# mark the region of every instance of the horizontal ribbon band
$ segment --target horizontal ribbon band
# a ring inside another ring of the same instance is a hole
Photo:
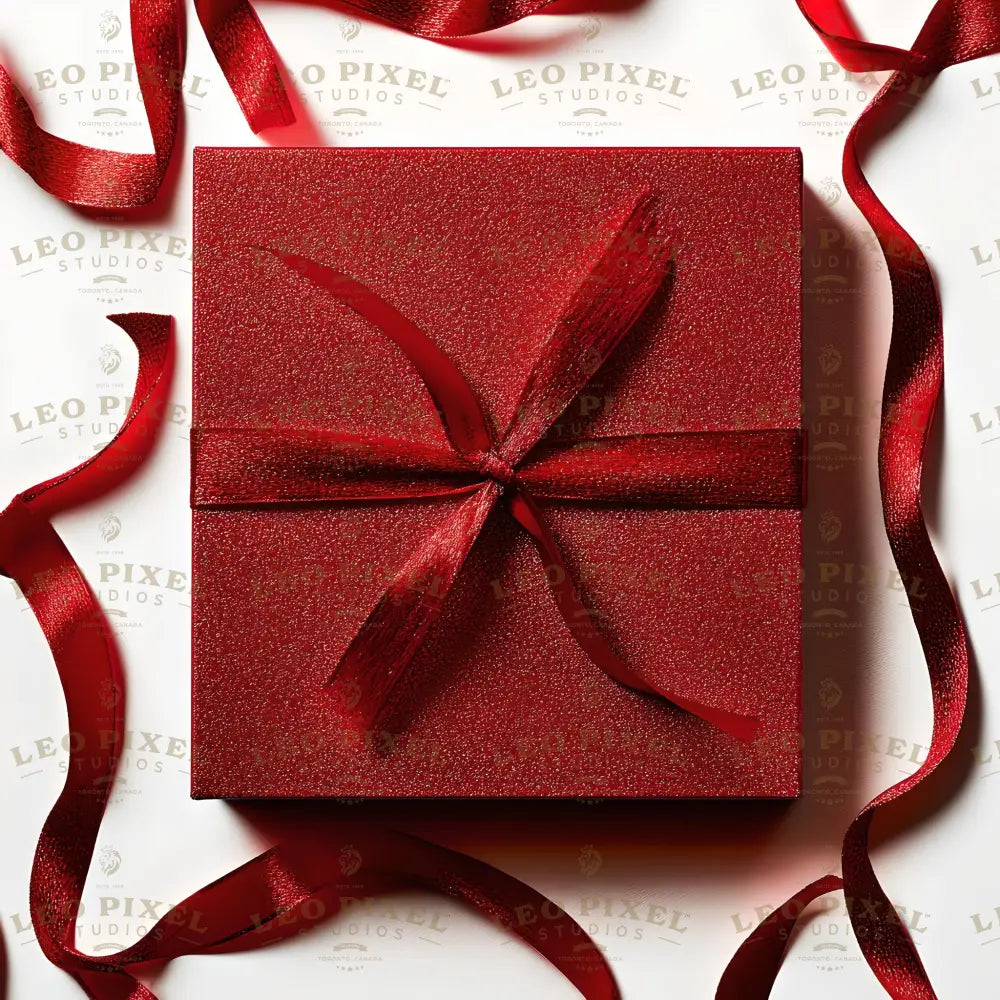
[[[353,693],[342,708],[362,727],[375,726],[387,711],[394,690],[441,611],[473,545],[503,495],[508,512],[535,541],[558,612],[582,651],[608,676],[634,690],[662,697],[744,741],[756,738],[759,720],[688,699],[641,676],[618,656],[596,626],[597,612],[583,602],[538,500],[678,508],[801,507],[803,499],[803,437],[799,428],[636,435],[560,443],[546,440],[547,430],[588,383],[671,275],[670,256],[657,233],[656,198],[646,192],[639,197],[568,301],[543,342],[505,432],[497,437],[477,397],[457,366],[425,333],[370,288],[346,274],[297,255],[271,250],[278,261],[324,290],[382,332],[406,356],[434,403],[448,442],[447,446],[348,435],[322,429],[197,427],[192,434],[192,507],[198,509],[362,501],[394,501],[452,497],[456,502],[392,577],[335,669],[331,681]]]
[[[537,446],[518,467],[515,481],[538,499],[665,507],[680,509],[797,508],[804,506],[804,433],[798,430],[762,430],[653,434],[580,440],[560,446]],[[458,496],[475,492],[486,480],[451,449],[389,439],[370,439],[317,429],[201,427],[192,431],[192,474],[191,507],[198,509],[359,501],[387,501]]]

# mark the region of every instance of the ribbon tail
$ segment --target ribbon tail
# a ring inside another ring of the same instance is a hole
[[[263,26],[248,0],[195,0],[196,9],[210,46],[252,130],[256,133],[267,127],[291,124],[295,117],[279,71],[279,58]],[[457,3],[402,5],[397,9],[375,0],[358,0],[347,5],[414,35],[429,38],[457,37],[486,31],[523,18],[546,6],[551,0],[506,0],[502,3],[478,3],[467,0]]]
[[[513,931],[561,972],[587,1000],[619,1000],[620,994],[612,972],[601,950],[566,911],[556,906],[535,890],[516,879],[466,855],[411,837],[414,844],[414,859],[419,866],[413,883],[447,894],[471,904],[503,927]],[[525,914],[546,913],[545,921],[524,919]],[[429,879],[425,873],[429,867],[433,873]]]
[[[808,904],[823,895],[841,888],[843,881],[838,875],[827,875],[811,883],[796,893],[764,919],[743,942],[727,966],[718,985],[715,1000],[767,1000],[791,938],[796,923]]]
[[[529,494],[520,490],[511,497],[511,514],[533,538],[545,565],[547,578],[558,608],[567,626],[581,648],[601,670],[625,686],[644,693],[657,695],[682,709],[707,721],[721,730],[744,742],[752,742],[758,735],[759,721],[752,717],[737,714],[678,695],[650,682],[635,672],[615,653],[594,624],[595,612],[587,607],[579,596],[555,539],[545,523],[540,510]]]
[[[848,914],[860,947],[870,968],[887,993],[896,1000],[937,1000],[937,995],[909,932],[876,876],[869,853],[869,831],[878,806],[897,797],[907,790],[896,785],[867,805],[852,823],[845,834],[842,851],[843,884]],[[921,769],[908,779],[909,788],[920,782],[924,776]]]
[[[289,98],[280,76],[278,56],[258,16],[248,0],[195,0],[195,8],[210,47],[252,131],[257,134],[266,128],[291,124],[296,120]]]
[[[133,400],[117,434],[101,451],[73,469],[19,494],[0,516],[0,569],[17,583],[35,615],[52,652],[67,701],[69,731],[75,734],[65,783],[43,826],[32,866],[29,901],[36,937],[46,958],[70,972],[86,966],[75,949],[75,927],[80,898],[116,766],[123,731],[124,683],[111,631],[81,571],[47,519],[52,512],[107,491],[135,468],[151,442],[146,419],[156,408],[149,405],[166,385],[165,373],[169,354],[170,317],[147,314],[126,314],[110,317],[131,336],[139,352],[139,368]],[[115,737],[109,746],[107,733]]]
[[[489,451],[492,446],[492,436],[487,419],[473,390],[452,360],[418,327],[364,284],[349,276],[304,257],[272,249],[271,253],[287,267],[319,286],[377,328],[403,352],[422,380],[438,412],[446,433],[456,450],[462,454]]]
[[[123,681],[107,623],[81,572],[50,524],[23,502],[17,509],[7,508],[3,526],[20,537],[4,551],[4,571],[19,585],[51,648],[62,686],[67,693],[69,730],[88,753],[72,753],[67,779],[42,828],[31,872],[29,904],[39,946],[49,960],[61,965],[66,947],[74,948],[76,903],[80,899],[117,761],[118,739],[108,751],[108,760],[96,762],[89,749],[98,746],[103,734],[121,732]],[[89,666],[89,678],[85,680],[80,668]]]
[[[99,451],[69,471],[23,492],[19,498],[38,512],[50,516],[62,509],[79,504],[117,486],[140,465],[155,442],[168,386],[168,372],[172,363],[171,317],[152,313],[125,313],[106,317],[127,334],[137,349],[139,362],[132,402],[114,438]]]
[[[1000,8],[994,0],[936,0],[912,48],[908,50],[865,41],[860,35],[842,0],[796,0],[799,10],[840,65],[850,72],[866,72],[884,70],[901,70],[910,75],[926,75],[935,73],[949,66],[995,53],[1000,47]],[[894,85],[902,91],[901,83],[910,84],[912,80],[898,81]]]
[[[72,741],[65,785],[43,826],[32,868],[29,903],[34,931],[44,955],[72,977],[92,1000],[156,1000],[155,995],[132,974],[132,969],[186,955],[261,947],[305,929],[344,906],[344,898],[411,887],[429,888],[460,898],[524,939],[582,991],[587,1000],[618,1000],[619,994],[609,965],[584,930],[540,893],[489,865],[405,835],[359,824],[356,831],[363,853],[349,848],[362,870],[357,880],[345,883],[344,851],[332,851],[328,835],[310,843],[307,832],[262,854],[195,893],[163,915],[151,931],[126,950],[92,957],[77,950],[74,937],[81,897],[124,738],[125,685],[113,635],[85,578],[45,515],[81,495],[92,496],[118,482],[147,444],[145,416],[162,417],[163,409],[150,405],[163,385],[168,352],[169,317],[134,314],[112,318],[131,334],[141,356],[133,402],[117,436],[97,455],[68,472],[17,496],[0,517],[0,568],[19,584],[50,646],[65,697]],[[474,540],[473,524],[485,518],[500,488],[491,483],[481,489],[478,505],[467,500],[463,527]],[[525,909],[546,915],[545,922],[521,920]]]
[[[156,996],[147,987],[125,971],[98,972],[85,970],[74,973],[74,977],[86,995],[95,1000],[157,1000]]]
[[[472,496],[465,500],[424,540],[389,584],[373,610],[358,631],[330,678],[330,685],[339,696],[346,713],[360,726],[367,728],[379,721],[392,693],[440,612],[447,596],[500,493],[500,487],[492,481],[486,483]]]
[[[872,130],[920,79],[950,65],[1000,51],[1000,7],[992,0],[937,0],[914,45],[901,62],[895,50],[865,42],[856,35],[838,0],[797,0],[800,8],[835,56],[847,68],[897,68],[861,114],[845,141],[843,164],[844,185],[874,231],[885,256],[892,289],[893,314],[879,434],[879,477],[885,529],[899,573],[906,579],[921,579],[925,592],[918,605],[912,592],[907,597],[927,664],[933,707],[933,728],[926,759],[917,771],[882,792],[864,807],[845,832],[842,851],[843,886],[852,927],[865,960],[892,1000],[936,1000],[936,994],[911,938],[874,873],[869,852],[869,832],[876,810],[913,790],[952,752],[963,722],[968,682],[968,659],[965,631],[956,599],[936,557],[922,513],[920,497],[925,446],[937,400],[943,385],[943,332],[940,303],[928,263],[917,244],[874,194],[860,166],[858,137]],[[760,983],[759,997],[766,997],[780,967],[780,953],[764,960],[760,969],[747,971]],[[745,996],[730,979],[731,991],[719,1000]]]
[[[355,900],[403,890],[422,890],[451,896],[518,937],[544,957],[589,1000],[620,1000],[615,978],[603,954],[572,917],[530,886],[489,864],[411,835],[364,825],[325,822],[299,837],[267,851],[195,893],[164,915],[146,936],[130,948],[111,957],[124,971],[151,961],[164,961],[187,955],[229,953],[264,947],[291,937],[345,909]],[[343,859],[350,860],[358,868],[345,877]],[[524,913],[545,914],[546,920],[524,920]]]
[[[824,0],[821,6],[813,0],[795,0],[800,11],[837,61],[845,70],[858,73],[900,68],[910,56],[910,51],[896,47],[866,42],[857,37],[857,29],[850,14],[839,0]]]
[[[583,282],[575,289],[562,315],[545,339],[497,453],[513,467],[531,449],[576,396],[583,389],[643,313],[672,270],[672,261],[657,230],[657,198],[646,192],[640,196]]]

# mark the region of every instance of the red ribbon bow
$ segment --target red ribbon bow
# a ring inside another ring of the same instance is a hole
[[[538,446],[549,427],[581,391],[639,317],[671,271],[669,256],[656,237],[655,197],[642,196],[547,335],[506,431],[497,438],[473,391],[453,362],[417,327],[359,282],[298,255],[277,253],[282,262],[337,297],[384,332],[409,358],[437,407],[452,450],[382,439],[369,440],[317,431],[197,429],[193,435],[192,507],[279,503],[465,496],[398,571],[340,660],[332,679],[352,693],[348,709],[361,726],[373,726],[383,715],[391,695],[440,611],[479,533],[502,495],[512,517],[533,537],[561,617],[586,655],[610,677],[637,691],[658,695],[744,741],[756,738],[758,720],[684,697],[640,676],[617,655],[593,623],[595,614],[582,600],[536,498],[684,507],[798,507],[802,500],[802,435],[798,429],[696,434],[649,434],[588,440],[561,447]]]

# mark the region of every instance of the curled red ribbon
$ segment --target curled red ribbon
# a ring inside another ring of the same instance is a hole
[[[162,186],[176,138],[184,64],[184,4],[178,0],[130,0],[130,17],[133,57],[147,115],[154,153],[124,153],[91,147],[57,137],[39,127],[27,101],[5,68],[0,67],[0,148],[45,191],[73,205],[110,209],[131,209],[153,201]],[[249,0],[196,0],[195,7],[209,44],[253,131],[293,123],[295,117],[279,71],[280,61]],[[490,30],[536,12],[553,0],[465,0],[443,3],[421,3],[410,0],[366,0],[351,5],[406,32],[431,38],[468,35]]]
[[[152,992],[135,977],[139,968],[185,955],[260,947],[303,930],[364,896],[399,890],[432,890],[458,898],[521,937],[565,975],[589,1000],[617,1000],[619,994],[610,969],[596,946],[574,921],[549,900],[511,876],[467,856],[402,833],[365,824],[314,824],[309,834],[276,846],[193,894],[167,912],[143,938],[122,952],[93,958],[76,948],[75,933],[82,892],[124,737],[125,685],[112,633],[81,571],[49,522],[52,514],[110,489],[135,468],[149,450],[163,410],[170,341],[170,317],[137,313],[108,317],[128,333],[139,350],[139,368],[133,401],[117,435],[104,449],[74,469],[19,494],[0,515],[0,571],[18,582],[50,646],[66,699],[72,742],[65,784],[42,829],[31,874],[30,911],[36,937],[46,958],[75,978],[88,996],[102,1000],[156,1000]],[[347,834],[361,846],[361,870],[345,880],[335,844]]]
[[[295,115],[281,78],[279,58],[249,0],[195,0],[195,7],[210,46],[252,130],[257,133],[268,127],[290,124],[295,121]],[[353,0],[347,4],[408,33],[433,39],[471,35],[491,30],[538,12],[553,0],[447,0],[443,2],[422,4],[411,0]]]
[[[46,192],[70,204],[102,208],[132,208],[154,200],[163,182],[176,137],[184,61],[181,41],[183,29],[182,10],[175,0],[135,0],[131,5],[131,30],[136,76],[142,93],[155,153],[124,153],[90,147],[54,136],[38,125],[28,103],[6,70],[0,66],[0,148]]]
[[[393,441],[361,439],[328,433],[198,427],[192,435],[192,507],[212,507],[453,496],[460,500],[398,571],[344,653],[331,679],[357,695],[346,709],[363,730],[378,724],[420,644],[440,613],[472,547],[502,495],[511,516],[530,534],[540,555],[553,598],[569,631],[594,664],[622,685],[663,698],[741,740],[752,741],[758,734],[759,720],[687,698],[639,675],[617,655],[595,624],[596,613],[584,603],[537,498],[556,497],[578,501],[688,507],[802,507],[802,435],[798,429],[700,434],[638,435],[538,448],[548,428],[580,393],[638,319],[671,271],[670,259],[656,232],[655,197],[643,194],[575,292],[542,345],[506,431],[497,437],[475,394],[453,362],[428,336],[361,283],[306,258],[276,251],[278,259],[349,306],[392,340],[413,364],[439,412],[451,450]]]
[[[844,146],[843,171],[846,188],[870,224],[885,255],[892,288],[893,321],[884,388],[879,443],[879,470],[885,527],[899,573],[925,581],[926,597],[918,606],[907,596],[928,667],[934,714],[932,735],[926,759],[916,772],[879,794],[863,808],[844,834],[841,877],[826,875],[802,889],[755,928],[734,956],[719,982],[716,1000],[762,1000],[769,996],[792,930],[807,903],[842,886],[856,939],[870,967],[893,1000],[935,1000],[936,994],[908,932],[875,875],[869,854],[869,829],[878,809],[909,792],[939,766],[955,745],[964,714],[968,680],[968,660],[965,632],[956,600],[936,558],[920,509],[921,476],[926,439],[943,383],[943,334],[940,305],[929,266],[917,244],[877,199],[861,169],[857,142],[869,137],[906,96],[921,93],[930,77],[948,66],[1000,51],[1000,5],[994,0],[938,0],[912,48],[905,51],[861,40],[838,0],[797,0],[800,8],[843,68],[853,71],[896,70],[855,123]]]

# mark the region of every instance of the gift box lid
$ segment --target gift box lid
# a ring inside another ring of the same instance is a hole
[[[760,737],[746,744],[676,706],[621,686],[587,659],[556,610],[538,554],[501,505],[490,514],[436,620],[407,670],[386,725],[360,731],[329,692],[328,679],[392,576],[456,503],[441,497],[415,501],[203,506],[193,510],[193,794],[197,797],[354,796],[791,796],[799,793],[800,510],[757,507],[683,509],[545,500],[544,511],[571,573],[600,612],[599,629],[628,663],[688,697],[761,719]],[[298,431],[311,428],[450,447],[437,409],[406,355],[358,312],[281,263],[289,253],[348,275],[392,305],[452,360],[496,428],[508,425],[542,345],[615,224],[643,192],[655,196],[658,229],[673,254],[670,280],[545,436],[549,444],[637,435],[795,430],[801,422],[800,321],[801,156],[797,149],[196,149],[194,429]]]

